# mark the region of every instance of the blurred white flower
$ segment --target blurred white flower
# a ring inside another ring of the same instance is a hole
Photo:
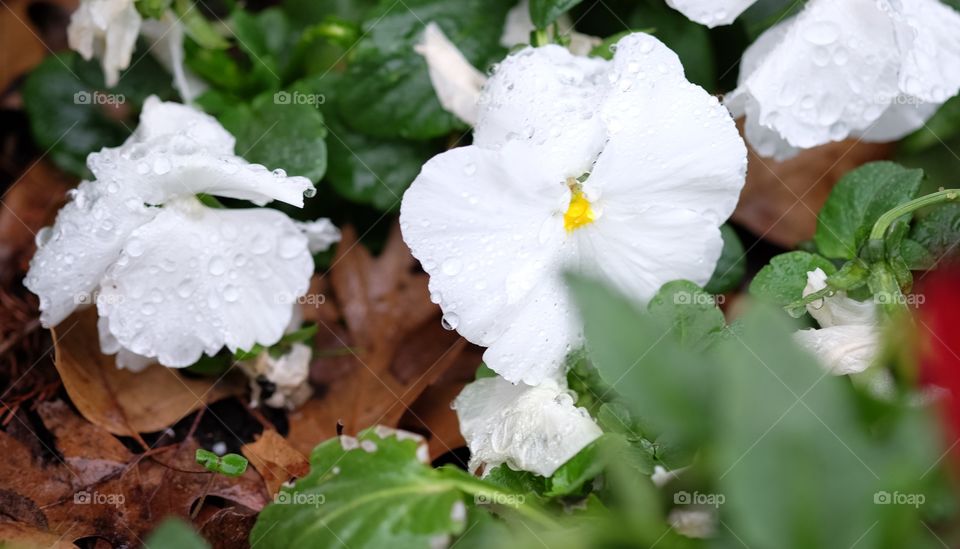
[[[731,118],[715,98],[686,80],[677,56],[651,35],[633,34],[620,41],[613,61],[575,56],[559,46],[527,48],[506,58],[487,84],[472,145],[447,151],[430,160],[407,192],[401,207],[401,227],[407,244],[429,274],[432,299],[443,308],[445,324],[476,344],[486,346],[485,363],[508,380],[535,385],[558,372],[569,352],[583,343],[582,329],[562,276],[568,269],[603,279],[640,303],[653,295],[666,281],[682,278],[703,284],[710,278],[722,248],[719,227],[733,210],[745,178],[746,150]]]
[[[83,0],[71,17],[67,31],[70,48],[81,54],[83,58],[89,60],[95,55],[100,58],[107,86],[111,87],[117,84],[120,70],[128,68],[140,30],[142,19],[135,6],[135,0]]]
[[[919,128],[936,112],[940,105],[960,90],[960,13],[936,0],[810,0],[801,13],[770,28],[747,50],[742,60],[738,88],[725,99],[734,116],[746,116],[745,134],[759,154],[785,160],[803,149],[853,137],[870,142],[896,141]]]
[[[302,207],[304,193],[313,191],[311,181],[248,163],[234,154],[234,138],[213,118],[188,106],[147,99],[138,128],[122,146],[90,154],[87,163],[96,180],[82,182],[59,213],[54,225],[37,234],[38,247],[24,284],[40,297],[41,319],[44,326],[58,325],[80,305],[97,303],[104,353],[128,351],[119,357],[124,365],[140,366],[144,357],[172,367],[189,366],[206,353],[212,356],[225,346],[232,351],[277,343],[293,314],[293,303],[306,292],[314,266],[305,234],[287,215],[273,209],[214,209],[205,206],[194,196],[200,193],[247,200],[262,205],[274,199]]]
[[[808,329],[799,331],[793,336],[799,344],[813,353],[827,370],[834,375],[856,374],[864,371],[871,365],[879,350],[880,341],[875,304],[871,301],[865,302],[858,302],[846,296],[845,292],[840,292],[807,305],[807,310],[820,325],[821,329]],[[807,273],[808,281],[803,293],[805,297],[826,288],[827,274],[819,268]]]
[[[312,394],[312,388],[309,383],[309,369],[312,352],[310,347],[301,343],[292,343],[289,351],[275,358],[266,350],[259,354],[256,359],[241,362],[238,366],[250,377],[251,393],[251,405],[255,407],[262,403],[275,408],[295,409],[308,400]],[[269,384],[269,392],[263,385]]]
[[[573,394],[563,385],[550,378],[537,386],[521,384],[514,385],[499,376],[477,380],[467,385],[453,403],[459,419],[461,431],[471,452],[470,470],[476,470],[483,465],[486,474],[495,466],[506,463],[512,469],[532,472],[545,477],[551,476],[559,467],[600,436],[602,432],[585,409],[576,407]]]
[[[468,124],[475,125],[480,91],[486,81],[486,76],[471,65],[456,46],[450,42],[436,23],[430,22],[425,27],[422,41],[415,46],[415,51],[426,59],[430,79],[436,94],[443,108]]]
[[[711,27],[730,24],[757,0],[666,0],[667,4],[682,13],[693,21]]]
[[[190,103],[208,89],[208,84],[185,67],[184,38],[184,30],[183,25],[171,11],[167,11],[159,21],[151,19],[144,22],[142,28],[142,34],[153,43],[149,51],[173,76],[173,82],[183,102]]]

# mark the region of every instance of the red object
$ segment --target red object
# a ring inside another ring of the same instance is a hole
[[[916,322],[920,357],[920,380],[923,385],[933,385],[947,390],[951,394],[942,402],[942,414],[948,438],[947,447],[953,447],[955,460],[960,467],[960,445],[954,445],[960,438],[960,266],[953,267],[930,273],[922,280],[915,295],[924,298]]]

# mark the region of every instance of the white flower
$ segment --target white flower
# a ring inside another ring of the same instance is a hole
[[[481,89],[486,81],[486,76],[471,65],[456,46],[450,42],[436,23],[431,22],[425,26],[422,42],[415,46],[415,51],[426,58],[429,77],[442,107],[468,124],[472,125],[476,123],[478,104]]]
[[[240,368],[250,377],[252,394],[251,403],[255,408],[263,397],[263,404],[276,408],[286,408],[292,410],[298,407],[308,400],[312,394],[312,388],[309,383],[309,369],[312,352],[310,347],[301,343],[293,343],[289,351],[278,357],[274,358],[269,351],[264,351],[253,360],[240,362]],[[264,380],[272,384],[272,392],[264,397],[264,389],[259,380]]]
[[[561,276],[568,269],[604,279],[638,302],[647,300],[667,281],[683,278],[702,284],[710,278],[722,248],[719,227],[733,210],[745,177],[746,149],[728,113],[714,98],[685,79],[677,56],[651,35],[635,34],[620,40],[613,61],[576,57],[557,45],[525,49],[505,59],[486,87],[472,146],[450,150],[430,160],[402,199],[401,224],[405,240],[430,276],[431,297],[443,307],[445,323],[470,341],[486,347],[485,363],[508,380],[535,385],[560,370],[568,353],[582,343],[582,328]]]
[[[122,146],[89,155],[88,164],[96,180],[82,182],[58,215],[55,224],[38,234],[38,247],[24,284],[39,297],[43,326],[57,325],[82,304],[97,303],[104,352],[130,351],[120,361],[136,365],[133,355],[154,359],[167,366],[180,367],[194,363],[204,352],[212,356],[225,346],[232,351],[277,343],[293,314],[293,302],[305,293],[314,267],[306,236],[285,214],[273,209],[212,209],[201,204],[194,195],[201,193],[248,200],[261,205],[275,199],[301,207],[304,193],[313,189],[309,180],[247,163],[233,153],[234,138],[213,118],[190,107],[147,98],[137,130]]]
[[[803,149],[851,137],[870,142],[895,141],[923,126],[942,103],[960,91],[960,14],[937,0],[811,0],[801,13],[769,29],[744,53],[738,87],[725,101],[735,116],[746,116],[745,134],[752,146],[762,155],[785,160]]]
[[[682,13],[693,21],[711,27],[730,24],[757,0],[666,0],[667,4]]]
[[[846,296],[845,292],[839,291],[834,295],[807,305],[807,309],[822,328],[802,330],[793,335],[795,340],[802,346],[812,352],[829,372],[835,375],[845,375],[863,372],[871,365],[878,352],[880,342],[877,324],[876,308],[873,302],[858,302]],[[827,276],[820,268],[808,273],[808,283],[802,295],[806,296],[825,289]]]
[[[548,478],[562,465],[603,433],[585,410],[575,406],[574,397],[566,387],[549,378],[538,386],[514,385],[500,377],[481,378],[466,386],[453,404],[459,419],[461,431],[471,452],[470,470],[475,470],[483,465],[487,473],[494,467],[504,463],[513,469],[532,472]]]
[[[107,86],[112,87],[119,81],[119,71],[128,68],[140,29],[142,19],[135,6],[135,0],[83,0],[71,17],[67,31],[70,48],[81,54],[83,58],[89,60],[95,55],[100,58]]]
[[[183,25],[177,17],[171,11],[167,11],[160,20],[148,20],[143,23],[142,34],[152,42],[149,52],[173,75],[175,86],[183,102],[190,103],[209,88],[207,84],[201,79],[185,67],[184,38],[184,30]]]

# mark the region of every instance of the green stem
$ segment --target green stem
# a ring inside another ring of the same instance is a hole
[[[475,482],[456,479],[451,479],[456,486],[463,492],[475,497],[482,496],[491,501],[504,501],[510,498],[527,497],[525,495],[498,489],[479,481]],[[520,514],[548,528],[559,528],[559,524],[553,517],[535,505],[528,504],[521,499],[516,505],[510,504],[503,505],[515,510]]]
[[[893,209],[883,214],[876,222],[869,236],[869,240],[882,240],[893,223],[902,216],[907,215],[928,206],[960,199],[960,190],[956,189],[947,189],[921,197],[900,205]]]
[[[550,39],[548,31],[545,29],[537,29],[531,32],[531,44],[535,47],[539,47],[544,46],[550,43]]]

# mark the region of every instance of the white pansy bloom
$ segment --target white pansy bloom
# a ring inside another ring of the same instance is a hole
[[[69,46],[88,61],[95,55],[100,58],[107,86],[112,87],[118,82],[120,71],[128,67],[140,30],[142,19],[135,6],[135,0],[83,0],[72,16],[67,31]]]
[[[208,89],[207,83],[185,67],[184,36],[183,24],[171,11],[167,11],[160,20],[148,20],[143,23],[142,32],[152,43],[150,52],[173,76],[174,85],[183,101],[189,103]]]
[[[532,472],[545,477],[551,476],[559,467],[600,436],[602,432],[585,409],[576,407],[573,394],[562,384],[550,378],[537,386],[521,384],[514,385],[499,376],[479,379],[467,385],[453,403],[459,419],[461,432],[471,452],[470,470],[475,470],[482,466],[488,472],[497,465],[506,464],[512,469]]]
[[[468,124],[475,125],[481,89],[486,81],[486,76],[471,65],[457,47],[451,43],[437,24],[431,22],[426,25],[421,42],[415,46],[415,51],[424,57],[428,66],[428,73],[435,92],[443,108]]]
[[[667,281],[683,278],[702,284],[708,282],[723,247],[719,227],[733,211],[745,178],[746,150],[730,116],[714,97],[686,80],[678,57],[651,35],[633,34],[620,41],[613,61],[579,57],[556,45],[524,49],[504,59],[485,89],[473,145],[448,151],[429,160],[403,198],[400,223],[406,242],[429,274],[432,298],[443,308],[445,323],[476,344],[488,347],[483,357],[488,366],[510,381],[536,385],[560,370],[568,353],[583,343],[582,327],[563,280],[565,270],[601,278],[640,303],[648,299]]]
[[[880,344],[876,308],[873,302],[859,302],[846,296],[845,292],[839,291],[832,295],[807,305],[807,309],[822,328],[797,331],[794,337],[799,344],[813,353],[827,370],[834,375],[856,374],[864,371],[871,365],[878,352]],[[808,273],[808,282],[803,293],[804,297],[825,289],[827,276],[820,268]]]
[[[255,407],[262,403],[275,408],[295,409],[308,400],[313,392],[309,382],[309,369],[312,352],[310,347],[301,343],[293,343],[289,351],[278,357],[273,357],[269,351],[263,351],[255,359],[241,362],[240,367],[247,374],[251,381],[251,404]],[[272,392],[265,395],[261,379],[271,384]]]
[[[711,27],[730,24],[749,7],[758,0],[665,0],[669,6],[681,12],[692,21]]]
[[[304,192],[313,192],[311,181],[248,163],[234,154],[234,139],[214,118],[185,105],[161,102],[152,96],[145,103],[139,126],[125,144],[89,155],[88,165],[96,180],[82,182],[59,213],[53,226],[43,229],[24,284],[39,297],[43,326],[58,325],[80,305],[96,302],[100,318],[100,339],[105,353],[129,351],[118,359],[135,367],[141,359],[153,359],[166,366],[181,367],[195,363],[203,353],[213,355],[225,346],[232,351],[277,343],[291,319],[296,298],[305,294],[314,265],[303,230],[282,212],[270,209],[211,209],[194,197],[200,193],[249,200],[262,205],[274,199],[302,207]]]
[[[309,222],[295,222],[301,231],[308,239],[308,247],[311,253],[317,253],[325,251],[341,239],[341,231],[328,219],[324,218]]]
[[[803,149],[853,137],[869,142],[895,141],[922,127],[942,103],[960,91],[960,13],[935,0],[810,0],[802,12],[767,30],[746,52],[742,61],[738,88],[725,99],[734,116],[746,116],[745,134],[759,154],[785,160]]]

